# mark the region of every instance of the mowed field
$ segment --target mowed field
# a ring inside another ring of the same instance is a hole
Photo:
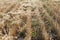
[[[0,0],[0,40],[60,40],[60,1],[58,0]]]

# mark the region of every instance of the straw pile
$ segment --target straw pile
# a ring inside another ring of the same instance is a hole
[[[60,2],[58,1],[44,0],[0,0],[0,40],[60,40]]]

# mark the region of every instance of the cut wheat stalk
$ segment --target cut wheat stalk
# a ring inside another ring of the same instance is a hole
[[[17,4],[14,3],[12,4],[5,9],[3,9],[4,14],[5,13],[7,13]]]
[[[45,17],[50,23],[50,25],[51,23],[53,27],[57,32],[59,37],[60,35],[60,30],[59,32],[60,28],[60,27],[58,23],[52,19],[44,8],[42,2],[41,5],[42,3],[42,8],[44,11],[43,12],[45,13]]]
[[[60,18],[60,17],[53,9],[52,7],[51,9],[52,13],[50,13],[51,15],[55,17],[58,22],[59,22]],[[49,6],[45,4],[44,5],[44,6],[49,7],[52,5]]]
[[[26,29],[27,31],[26,36],[24,40],[31,40],[31,31],[32,33],[31,26],[31,14],[30,15],[29,13],[32,13],[30,12],[30,10],[28,14],[27,17],[27,21],[26,25],[27,23]]]
[[[17,4],[10,10],[14,12],[15,11],[20,7],[20,4],[19,3],[15,3]]]
[[[40,14],[36,8],[37,11],[34,12],[38,12],[35,14],[37,14],[37,18],[39,22],[41,30],[42,30],[42,34],[44,38],[44,40],[49,40],[50,38],[49,39],[49,34],[47,32],[46,27],[43,21],[42,20],[42,16],[41,18]]]
[[[9,5],[3,3],[3,5],[1,5],[0,10],[0,12],[3,12],[6,8],[7,7],[11,4],[7,4]]]

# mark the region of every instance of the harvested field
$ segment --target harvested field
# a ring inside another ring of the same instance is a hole
[[[56,0],[0,0],[0,40],[60,40],[60,1],[58,0],[54,1]]]

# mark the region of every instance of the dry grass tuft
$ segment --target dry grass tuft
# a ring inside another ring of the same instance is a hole
[[[60,40],[60,2],[58,1],[44,0],[3,0],[5,1],[1,0],[0,1],[0,40]]]

